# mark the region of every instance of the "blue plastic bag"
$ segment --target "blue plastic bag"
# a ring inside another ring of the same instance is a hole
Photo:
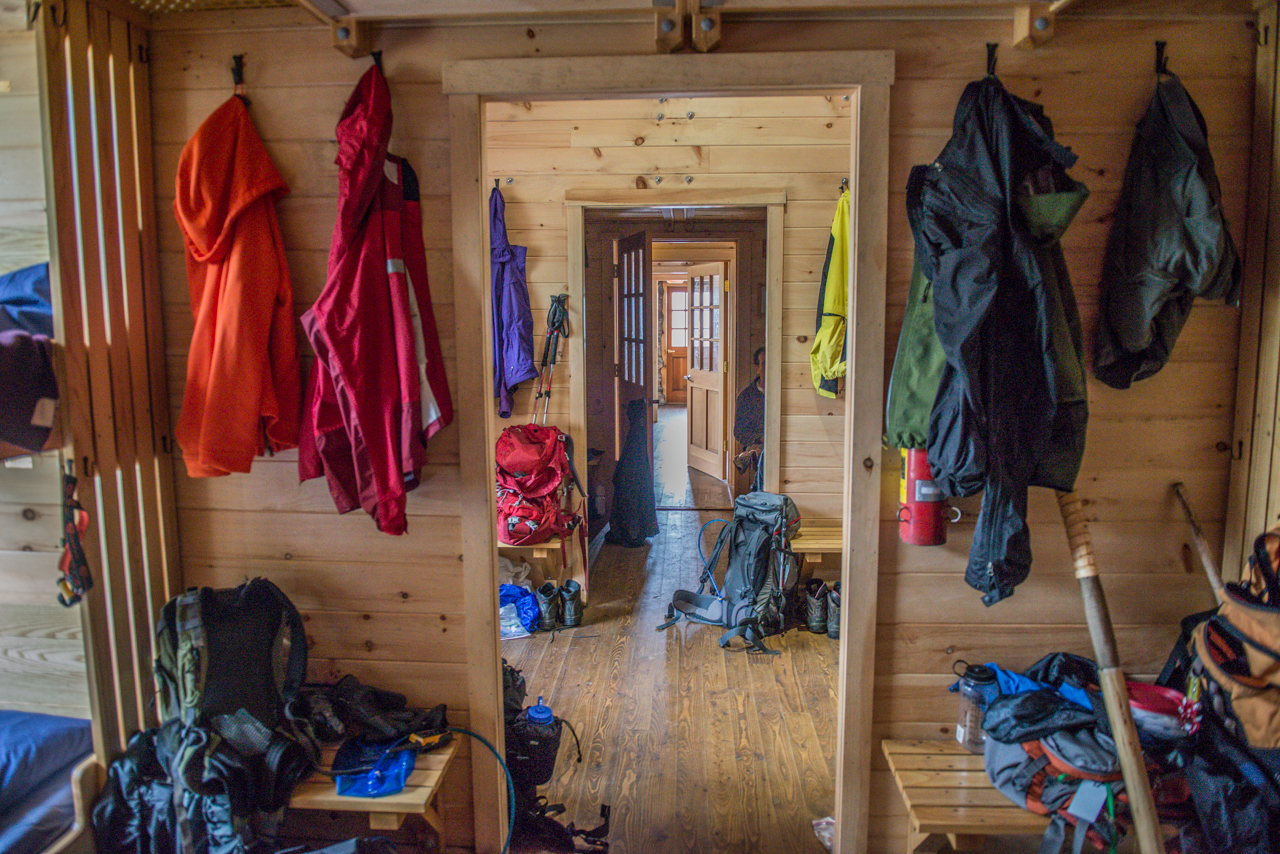
[[[526,631],[532,632],[538,620],[538,609],[536,599],[533,592],[517,585],[503,584],[499,586],[499,607],[514,602],[517,607],[521,622]]]
[[[333,764],[337,794],[356,797],[374,798],[395,794],[403,789],[414,767],[417,751],[403,739],[389,743],[372,743],[351,737],[343,743],[335,756]]]

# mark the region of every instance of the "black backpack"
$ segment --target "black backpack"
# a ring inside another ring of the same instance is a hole
[[[300,614],[284,593],[274,583],[258,577],[231,589],[192,588],[166,603],[157,626],[155,674],[159,688],[159,712],[174,745],[171,765],[173,782],[180,790],[195,777],[216,778],[225,761],[214,761],[217,748],[230,748],[254,778],[252,807],[272,824],[288,802],[294,786],[312,772],[319,751],[314,742],[302,735],[286,716],[285,707],[297,695],[307,673],[307,641]]]
[[[754,651],[777,654],[763,646],[763,637],[785,630],[785,599],[794,587],[799,569],[799,557],[790,549],[790,541],[799,531],[800,515],[793,501],[786,495],[752,491],[735,499],[734,518],[723,526],[710,556],[705,560],[698,591],[677,590],[668,608],[667,621],[657,628],[661,631],[674,625],[682,616],[694,622],[720,626],[726,629],[718,641],[726,648],[734,637],[743,637]],[[714,575],[726,545],[728,556],[723,583],[717,585]]]

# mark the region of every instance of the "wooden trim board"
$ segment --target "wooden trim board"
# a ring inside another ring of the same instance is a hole
[[[598,207],[663,207],[668,206],[691,207],[758,207],[786,204],[786,189],[760,189],[728,190],[676,188],[656,188],[643,190],[565,190],[565,204],[571,206]]]
[[[826,52],[548,59],[464,60],[443,65],[444,92],[451,96],[450,124],[454,214],[453,239],[459,340],[487,340],[486,264],[482,198],[476,190],[484,171],[482,99],[625,96],[658,93],[665,96],[753,91],[850,89],[857,107],[850,161],[856,203],[850,245],[849,329],[844,504],[849,534],[844,545],[844,590],[851,590],[842,633],[836,773],[837,854],[865,851],[868,835],[879,530],[879,474],[887,262],[889,85],[893,82],[893,51],[835,51]],[[483,734],[497,734],[496,720],[487,719],[497,709],[498,641],[492,606],[496,574],[490,473],[477,464],[477,432],[463,428],[463,440],[464,546],[469,640],[473,657],[469,678],[473,700],[473,720]],[[493,851],[502,820],[494,806],[496,785],[482,785],[476,763],[476,851]],[[483,412],[489,370],[480,358],[460,382],[465,401]],[[477,494],[487,495],[488,513],[481,514]],[[875,401],[875,405],[851,406],[854,400]]]
[[[766,94],[768,90],[779,91],[836,88],[852,85],[891,85],[894,78],[894,51],[817,51],[792,53],[694,54],[489,60],[460,60],[443,65],[443,90],[445,94],[477,93],[493,99],[542,98],[561,96],[655,95],[672,97],[735,92]]]

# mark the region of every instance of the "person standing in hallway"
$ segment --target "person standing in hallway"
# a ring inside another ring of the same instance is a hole
[[[753,353],[753,362],[757,373],[736,398],[733,433],[742,450],[734,457],[734,464],[738,471],[744,473],[754,468],[752,491],[759,491],[762,487],[762,468],[760,464],[763,452],[765,347],[761,346]]]

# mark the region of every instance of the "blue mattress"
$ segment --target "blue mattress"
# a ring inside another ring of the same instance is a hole
[[[75,766],[93,751],[90,721],[26,712],[0,711],[0,854],[38,854],[70,828],[75,817],[70,776]]]

